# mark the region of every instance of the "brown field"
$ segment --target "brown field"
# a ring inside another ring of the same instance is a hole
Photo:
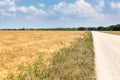
[[[120,31],[101,31],[103,32],[113,34],[120,35]]]
[[[86,32],[74,31],[0,31],[0,80],[8,75],[12,73],[16,73],[17,71],[17,67],[22,64],[25,64],[34,62],[41,54],[44,61],[46,64],[46,66],[49,65],[49,59],[51,59],[53,55],[52,53],[55,52],[64,47],[70,46],[71,42],[78,38],[79,37],[83,38]]]

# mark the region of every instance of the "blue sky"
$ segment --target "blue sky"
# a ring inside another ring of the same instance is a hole
[[[88,27],[99,26],[108,26],[114,24],[120,24],[120,0],[0,0],[0,28],[24,28],[22,27],[29,28],[47,28],[66,27],[77,27],[84,26]]]

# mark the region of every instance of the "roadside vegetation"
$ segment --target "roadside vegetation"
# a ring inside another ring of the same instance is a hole
[[[85,37],[81,37],[74,41],[71,46],[67,47],[65,47],[56,52],[52,53],[54,54],[52,59],[50,60],[50,64],[46,66],[46,65],[41,57],[41,54],[40,57],[32,64],[26,65],[22,65],[19,67],[19,71],[18,75],[12,74],[8,76],[5,80],[95,80],[94,61],[93,42],[91,32],[86,32],[84,36]]]

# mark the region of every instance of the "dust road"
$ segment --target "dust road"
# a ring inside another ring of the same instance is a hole
[[[95,58],[96,72],[96,76],[97,80],[120,80],[120,36],[109,34],[98,32],[94,31],[92,32],[93,36],[94,46],[95,50],[94,48],[95,54]]]

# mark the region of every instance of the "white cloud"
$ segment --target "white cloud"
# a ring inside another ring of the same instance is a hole
[[[22,6],[23,7],[19,7],[18,10],[24,13],[27,13],[28,11],[28,9],[26,7]]]
[[[29,8],[29,11],[36,13],[34,14],[46,14],[46,12],[41,9],[37,9],[36,7],[32,5],[33,6],[29,6],[28,10]]]
[[[19,11],[23,13],[24,13],[28,14],[27,13],[31,14],[44,15],[47,13],[43,10],[35,7],[35,6],[32,5],[28,7],[23,6],[19,7],[17,6],[13,6],[8,9],[8,11],[12,12],[16,12]]]
[[[45,7],[45,4],[40,3],[39,6],[41,7]]]
[[[112,9],[116,9],[116,8],[120,9],[120,2],[111,2],[110,5]]]
[[[56,12],[61,14],[64,15],[68,16],[69,15],[74,15],[80,17],[90,17],[88,18],[93,17],[105,17],[105,15],[96,10],[92,5],[84,0],[78,0],[74,3],[69,3],[61,2],[58,4],[53,6],[53,10]],[[101,7],[103,5],[101,2]]]
[[[30,14],[34,15],[32,14],[37,15],[42,15],[46,13],[44,10],[43,10],[39,8],[41,7],[37,8],[36,7],[32,5],[28,7],[24,6],[25,5],[21,6],[18,6],[16,3],[16,1],[19,1],[17,0],[0,0],[0,15],[7,16],[14,14],[17,14],[17,12],[23,12],[19,14]],[[43,7],[44,5],[43,4],[39,4],[39,6]],[[11,12],[12,12],[12,13],[11,14]]]
[[[4,1],[0,1],[0,6],[5,6],[6,4]]]
[[[38,10],[35,6],[31,5],[33,6],[29,6],[29,10],[35,12],[39,11]]]
[[[105,3],[104,4],[104,0],[98,0],[98,4],[96,8],[98,11],[103,11]]]
[[[14,12],[18,11],[16,10],[18,9],[14,6],[13,6],[9,8],[9,11]]]
[[[69,14],[67,13],[71,14],[69,13],[73,11],[72,10],[68,11],[70,10],[66,8],[69,8],[69,5],[68,4],[64,2],[60,2],[59,4],[53,6],[53,10],[56,10],[54,11],[59,12],[63,14]],[[67,9],[67,10],[66,11],[66,9]]]
[[[73,3],[71,3],[61,2],[57,4],[52,6],[52,10],[50,7],[49,9],[51,10],[46,11],[40,8],[45,7],[45,5],[40,3],[39,6],[35,7],[37,6],[32,5],[27,7],[25,6],[17,6],[19,5],[15,4],[15,0],[0,0],[1,7],[2,6],[7,6],[6,10],[5,8],[4,10],[4,16],[5,14],[5,13],[10,14],[16,14],[16,15],[20,13],[18,12],[22,12],[19,14],[23,14],[34,15],[32,16],[37,15],[45,15],[47,14],[49,16],[54,16],[55,18],[54,14],[56,14],[56,16],[59,16],[60,14],[61,20],[66,20],[64,19],[68,20],[72,17],[74,16],[78,18],[98,18],[96,19],[100,18],[104,18],[105,16],[104,14],[99,11],[101,10],[96,10],[96,8],[92,5],[84,0],[78,0]],[[99,8],[103,8],[104,6],[104,0],[99,0]],[[3,14],[3,13],[2,13],[0,12],[2,16]]]
[[[6,0],[8,4],[8,5],[13,6],[15,5],[15,0]]]
[[[32,5],[28,7],[23,6],[19,7],[13,6],[8,9],[8,11],[12,12],[16,12],[19,11],[23,13],[24,13],[28,14],[27,13],[31,14],[44,15],[47,13],[43,10],[35,7],[35,6]]]
[[[15,0],[1,0],[0,2],[0,6],[14,6],[15,4]]]
[[[15,5],[16,7],[15,0],[0,0],[0,15],[4,16],[11,17],[15,16],[14,12],[13,15],[11,12],[10,14],[8,8],[10,8],[11,7],[10,11],[15,11],[15,8],[13,8]]]
[[[9,17],[14,17],[15,15],[16,14],[11,14],[4,11],[2,11],[1,13],[0,11],[0,15],[1,15]]]

